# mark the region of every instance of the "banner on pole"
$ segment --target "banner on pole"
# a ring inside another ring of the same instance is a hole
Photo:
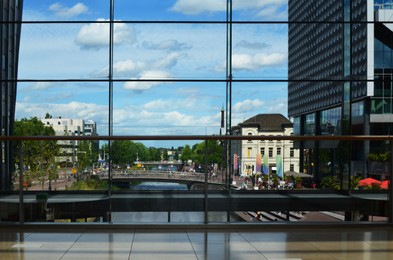
[[[268,157],[269,156],[265,155],[263,157],[263,174],[267,174],[265,175],[269,174],[269,166]]]
[[[281,155],[277,155],[276,158],[276,172],[278,176],[278,177],[283,178],[283,166],[282,157]]]
[[[238,170],[238,155],[236,154],[234,154],[233,163],[233,167],[235,171]]]
[[[257,173],[261,173],[262,160],[262,156],[261,154],[257,154],[256,159],[256,171]]]

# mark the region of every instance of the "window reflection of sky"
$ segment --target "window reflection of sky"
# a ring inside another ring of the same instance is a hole
[[[227,50],[226,1],[166,0],[133,1],[116,0],[114,10],[115,22],[113,78],[120,81],[114,83],[114,106],[113,121],[116,134],[218,134],[220,129],[220,109],[226,105],[226,60]],[[19,79],[38,81],[19,83],[15,118],[30,117],[43,117],[47,113],[66,118],[80,118],[93,120],[105,130],[108,118],[108,89],[107,82],[109,71],[109,0],[93,1],[70,0],[63,2],[24,0],[23,21],[30,21],[22,25],[19,67]],[[232,117],[232,126],[259,113],[276,113],[287,114],[287,24],[274,23],[274,21],[287,21],[287,0],[269,1],[247,1],[233,0],[233,21],[242,21],[233,25],[232,54],[232,79],[243,80],[277,79],[285,82],[247,82],[233,83],[234,91]],[[160,82],[161,79],[188,80],[192,82]],[[140,79],[151,79],[159,81],[136,82]],[[263,21],[273,21],[273,23],[246,23]],[[69,80],[75,80],[70,82],[54,82],[54,80]]]

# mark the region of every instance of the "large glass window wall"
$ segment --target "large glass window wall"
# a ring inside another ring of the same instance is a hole
[[[392,55],[392,50],[390,44],[392,37],[391,35],[385,35],[384,37],[378,36],[382,39],[375,39],[375,70],[374,97],[371,102],[371,112],[374,114],[390,114],[393,112],[392,107],[392,83],[391,85],[392,77],[392,70],[393,66]]]
[[[320,127],[321,135],[337,135],[341,133],[340,129],[341,115],[341,108],[337,107],[339,108],[335,108],[327,110],[321,112]]]
[[[375,10],[382,9],[393,9],[393,1],[391,0],[374,0],[374,8]]]
[[[324,64],[327,57],[342,53],[342,49],[326,41],[342,28],[344,21],[319,21],[315,24],[316,32],[309,32],[310,27],[297,32],[315,46],[313,55],[320,54],[318,59],[311,59],[300,45],[288,46],[288,1],[267,2],[259,1],[214,1],[203,4],[197,1],[146,1],[104,0],[89,2],[58,2],[25,0],[20,49],[18,88],[16,108],[16,130],[23,129],[24,120],[31,124],[36,119],[55,132],[47,132],[37,124],[37,132],[27,132],[24,136],[38,135],[46,138],[28,139],[14,144],[15,169],[11,197],[1,198],[8,208],[1,215],[3,221],[42,221],[124,223],[219,223],[261,221],[302,221],[304,213],[316,212],[335,201],[336,190],[340,190],[339,169],[335,168],[340,148],[331,147],[317,154],[314,150],[288,139],[304,134],[307,142],[318,135],[332,136],[340,133],[341,107],[315,112],[320,108],[340,105],[343,68],[338,65],[342,57]],[[308,107],[294,118],[294,123],[260,122],[246,128],[242,123],[258,114],[287,114],[288,82],[301,83],[294,91],[298,107]],[[288,48],[298,48],[296,55],[296,75],[288,75]],[[340,217],[333,220],[343,220],[353,198],[336,203]],[[349,209],[360,213],[356,216],[381,215],[386,216],[385,212],[369,212],[367,206]],[[77,120],[95,121],[95,131],[85,129]],[[281,193],[305,194],[299,204]],[[237,127],[251,134],[236,140]],[[325,37],[313,41],[317,31]],[[304,74],[304,64],[313,69]],[[385,190],[378,189],[377,196],[386,194]],[[317,12],[329,9],[325,3]],[[315,84],[314,90],[302,86]],[[360,185],[355,182],[352,188],[358,190]],[[300,99],[302,95],[308,97],[307,102]],[[335,41],[340,42],[340,35],[335,35]],[[323,199],[315,199],[315,194],[321,195]],[[327,73],[318,75],[321,68]]]
[[[312,136],[317,134],[316,129],[316,117],[315,113],[310,114],[306,115],[305,119],[305,123],[304,127],[305,131],[305,135],[307,135]]]

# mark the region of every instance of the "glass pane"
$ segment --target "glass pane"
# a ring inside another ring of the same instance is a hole
[[[103,79],[104,77],[97,72],[108,66],[109,40],[109,24],[99,23],[81,24],[23,24],[22,29],[20,49],[19,74],[19,79],[77,79],[96,78]],[[125,34],[130,31],[126,28],[119,31]],[[129,39],[125,39],[121,43],[126,43]]]
[[[126,26],[134,31],[136,36],[132,44],[121,44],[115,45],[114,52],[114,77],[125,79],[182,79],[186,78],[203,79],[225,79],[226,31],[225,25],[199,25],[195,24],[191,25],[177,24],[140,24],[136,25],[122,24],[117,24],[119,27]],[[133,84],[128,84],[131,90]]]
[[[287,64],[288,58],[287,33],[288,35],[287,25],[275,24],[235,24],[233,27],[233,46],[232,67],[234,79],[252,78],[265,79],[286,79],[288,76]]]
[[[256,82],[238,83],[237,82],[232,84],[233,99],[232,100],[232,127],[247,119],[259,114],[263,114],[278,113],[286,116],[287,112],[287,105],[285,101],[287,97],[287,83],[283,82],[275,83],[265,83],[267,82],[260,83]]]
[[[225,21],[226,17],[226,5],[225,1],[218,1],[202,3],[195,1],[185,1],[181,0],[177,1],[167,0],[149,0],[139,1],[117,0],[115,2],[115,19],[125,21]]]
[[[23,0],[23,21],[93,21],[99,18],[109,19],[109,7],[110,1],[106,0],[84,1],[84,2],[72,0],[72,1],[59,2],[48,0]]]
[[[101,83],[89,82],[37,82],[35,83],[20,83],[18,87],[18,97],[16,107],[16,116],[17,122],[24,119],[29,120],[36,117],[45,127],[52,128],[57,136],[73,136],[106,135],[108,132],[108,101],[107,86]],[[63,180],[63,186],[55,189],[83,189],[76,186],[72,186],[71,183],[84,180],[88,176],[93,175],[96,166],[97,168],[99,143],[98,141],[57,140],[58,153],[55,155],[53,167],[58,173],[59,180]],[[38,133],[30,133],[30,135],[40,135],[39,131]]]
[[[248,1],[236,0],[232,1],[233,7],[233,20],[236,21],[288,21],[288,0],[268,1]]]
[[[225,102],[225,87],[224,83],[209,83],[193,82],[189,83],[145,82],[126,82],[122,85],[119,83],[115,85],[114,92],[114,101],[116,105],[114,112],[114,135],[121,135],[213,135],[217,135],[220,133],[221,121],[221,116],[220,112]],[[128,88],[131,84],[135,89]]]

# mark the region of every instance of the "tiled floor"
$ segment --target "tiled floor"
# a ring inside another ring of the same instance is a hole
[[[105,259],[172,259],[212,259],[216,260],[225,259],[293,259],[379,259],[393,259],[393,229],[389,227],[378,228],[368,227],[347,228],[343,226],[317,227],[278,228],[261,226],[256,226],[254,230],[248,228],[243,230],[229,230],[193,229],[156,231],[152,229],[145,230],[137,229],[118,229],[111,231],[107,229],[88,229],[72,231],[47,229],[30,231],[16,231],[12,229],[2,229],[0,235],[0,260],[17,259],[32,259],[43,260],[60,259],[64,260],[73,259],[90,259],[94,260]]]

